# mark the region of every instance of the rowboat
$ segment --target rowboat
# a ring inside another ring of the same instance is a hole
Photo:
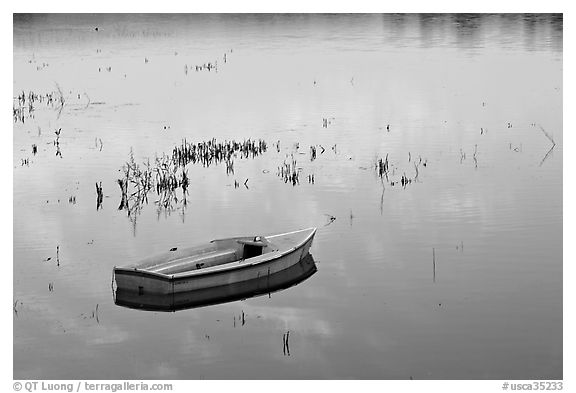
[[[180,249],[174,248],[162,254],[144,259],[138,263],[122,267],[114,267],[113,273],[117,287],[125,291],[135,292],[140,296],[147,294],[165,295],[225,286],[266,277],[287,269],[301,261],[308,254],[317,228],[309,228],[291,232],[266,236],[247,236],[213,240],[207,244]]]
[[[115,304],[123,307],[148,311],[156,311],[171,312],[225,303],[278,292],[300,284],[317,272],[317,268],[313,256],[309,254],[296,264],[279,272],[257,278],[252,280],[244,281],[233,284],[165,295],[161,294],[147,293],[141,294],[118,286],[113,293]]]

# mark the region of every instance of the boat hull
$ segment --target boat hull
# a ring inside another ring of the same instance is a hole
[[[169,312],[230,302],[277,292],[299,284],[307,279],[315,273],[317,269],[312,255],[309,254],[298,263],[278,273],[256,279],[218,287],[214,287],[186,292],[181,292],[165,295],[149,293],[140,295],[134,291],[126,290],[120,287],[115,290],[115,304],[123,307],[151,311],[165,311]]]
[[[263,278],[283,271],[297,264],[308,255],[314,236],[313,232],[304,242],[288,252],[278,253],[273,253],[266,257],[258,258],[262,260],[251,263],[240,263],[236,266],[226,269],[189,274],[178,274],[170,276],[133,268],[114,268],[114,274],[117,287],[125,291],[132,291],[141,295],[150,294],[170,294],[194,291],[210,288],[224,286]]]

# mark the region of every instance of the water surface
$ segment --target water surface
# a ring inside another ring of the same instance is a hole
[[[543,15],[16,15],[14,19],[14,98],[23,92],[63,94],[65,106],[39,104],[31,117],[13,123],[14,221],[14,379],[326,379],[562,379],[562,16]],[[230,236],[279,233],[312,226],[319,228],[311,251],[319,271],[299,285],[265,296],[169,314],[116,307],[112,294],[112,269],[158,252]],[[118,209],[122,197],[117,181],[131,150],[137,163],[171,152],[185,137],[187,141],[264,139],[269,149],[259,157],[235,161],[235,174],[227,174],[225,165],[187,165],[191,183],[185,207],[181,199],[170,209],[157,208],[153,194],[137,216]],[[300,185],[286,184],[276,173],[288,154],[301,169]],[[392,168],[389,181],[379,178],[373,164],[387,155]],[[218,71],[195,71],[195,66],[217,61]],[[102,182],[103,205],[97,210],[96,182]],[[290,357],[283,350],[283,336],[290,331]],[[326,149],[311,162],[310,145]],[[413,181],[404,187],[398,183],[403,175]],[[243,312],[245,324],[236,323]]]

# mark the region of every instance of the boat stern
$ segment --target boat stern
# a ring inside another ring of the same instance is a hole
[[[147,293],[164,294],[172,294],[174,290],[174,286],[173,281],[170,276],[155,273],[134,268],[130,268],[114,267],[114,278],[117,288],[122,288],[123,290],[133,292],[142,295]]]

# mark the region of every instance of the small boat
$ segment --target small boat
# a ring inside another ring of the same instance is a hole
[[[137,292],[118,287],[113,293],[115,304],[123,307],[147,311],[173,312],[183,310],[208,306],[236,301],[281,291],[300,284],[318,271],[313,256],[309,254],[296,264],[277,273],[255,279],[217,287],[213,287],[191,291],[174,293],[170,295],[149,293],[141,294]]]
[[[170,251],[160,255],[147,258],[139,263],[122,267],[114,267],[114,276],[117,287],[125,291],[137,292],[140,296],[147,294],[171,294],[194,291],[240,283],[269,276],[289,268],[307,256],[317,228],[309,228],[302,230],[267,236],[248,236],[214,240],[204,245],[180,249],[174,248]]]

